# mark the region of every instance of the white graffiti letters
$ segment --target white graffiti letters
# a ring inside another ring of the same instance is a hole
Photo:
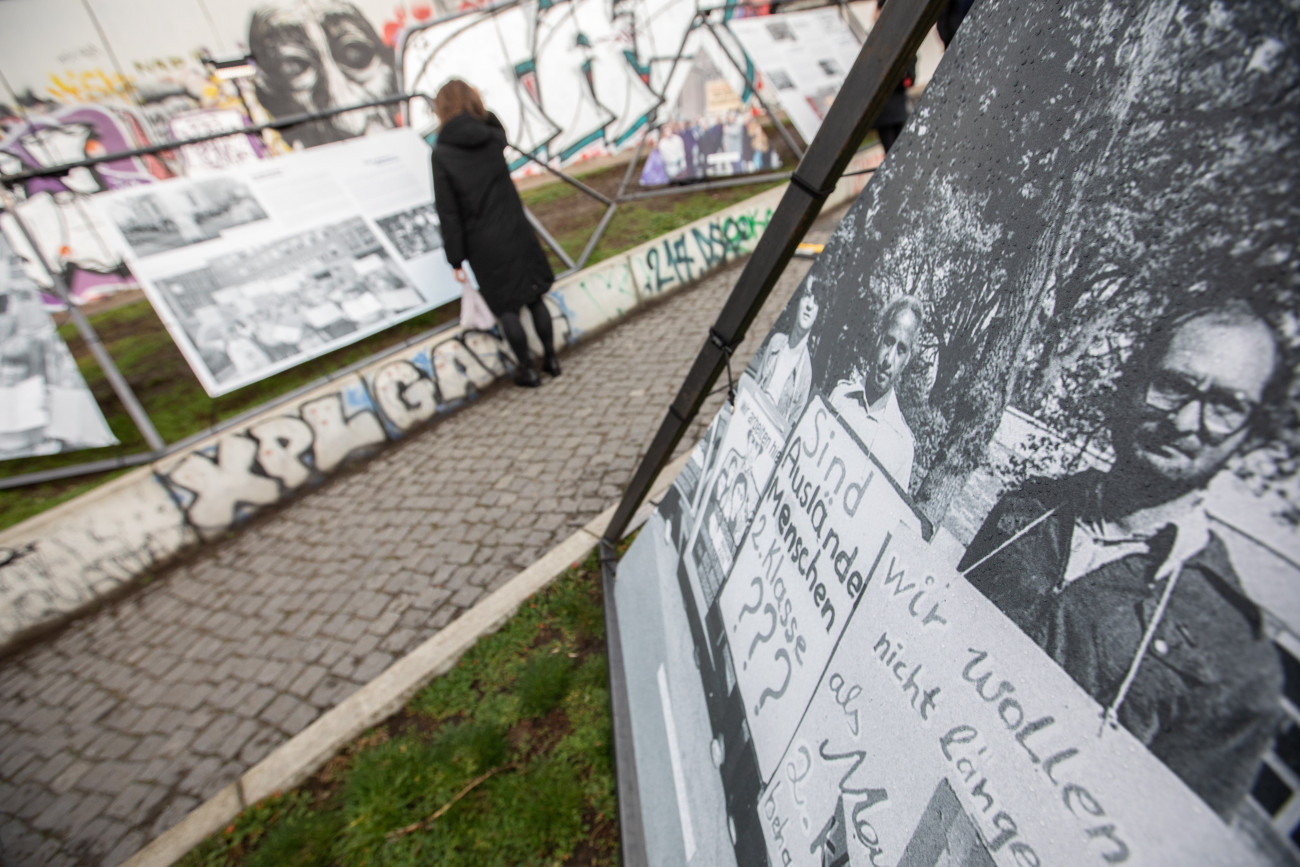
[[[333,472],[352,451],[366,447],[380,444],[386,441],[382,427],[374,414],[367,412],[359,413],[345,420],[343,415],[340,395],[331,395],[303,404],[301,412],[304,419],[310,426],[315,436],[314,454],[316,469],[321,472]]]
[[[234,523],[238,504],[267,505],[278,501],[280,494],[278,481],[252,473],[257,451],[257,443],[247,436],[230,436],[220,441],[215,461],[199,453],[189,454],[170,475],[171,481],[195,493],[196,499],[188,510],[188,519],[199,529],[224,528]]]
[[[301,420],[289,416],[270,419],[250,427],[248,432],[258,443],[257,460],[266,474],[281,481],[289,489],[295,489],[307,481],[310,476],[310,469],[302,462],[302,457],[312,445],[314,439],[311,428]]]
[[[382,368],[374,378],[373,391],[379,407],[386,417],[399,429],[404,432],[433,417],[437,409],[435,384],[408,361],[399,361]]]

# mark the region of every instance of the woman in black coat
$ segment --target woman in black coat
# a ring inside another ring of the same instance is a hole
[[[466,83],[454,78],[440,89],[433,103],[440,125],[432,157],[435,205],[441,224],[445,253],[460,282],[468,280],[462,263],[469,261],[485,301],[499,321],[519,364],[514,381],[520,386],[539,386],[520,317],[521,308],[528,307],[544,351],[543,370],[554,377],[561,374],[555,351],[551,316],[542,299],[555,280],[552,270],[527,218],[502,152],[508,141],[500,121],[485,109],[478,93]]]

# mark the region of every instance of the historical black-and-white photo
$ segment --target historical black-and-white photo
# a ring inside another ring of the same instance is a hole
[[[765,28],[770,35],[773,41],[793,41],[798,39],[787,21],[779,20],[765,21]]]
[[[421,205],[415,208],[376,219],[377,224],[397,250],[402,259],[407,260],[433,252],[442,248],[443,243],[437,215],[432,203]]]
[[[186,246],[216,239],[229,229],[267,219],[267,214],[244,182],[223,177],[189,181],[179,180],[151,187],[149,192],[133,197],[115,199],[108,209],[110,217],[137,256],[144,257]]]
[[[832,58],[822,58],[817,61],[818,66],[825,75],[830,76],[843,76],[843,71],[836,60]]]
[[[1295,532],[1300,516],[1295,371],[1300,352],[1296,315],[1300,286],[1288,236],[1299,223],[1294,198],[1280,193],[1300,180],[1275,154],[1296,151],[1294,46],[1257,35],[1278,6],[1234,13],[1232,25],[1202,34],[1198,16],[1137,21],[1111,39],[1160,46],[1135,65],[1110,59],[1089,81],[1020,82],[1007,92],[993,70],[970,69],[995,97],[977,109],[928,100],[910,126],[961,132],[944,142],[942,165],[918,154],[892,167],[888,184],[871,185],[813,274],[853,291],[828,294],[824,321],[838,326],[814,345],[815,386],[870,448],[878,427],[890,433],[877,455],[928,516],[968,548],[958,569],[1105,708],[1108,724],[1126,727],[1225,819],[1242,807],[1282,719],[1280,653],[1252,592],[1278,598],[1300,577]],[[1025,165],[1053,165],[1057,171],[1005,177],[975,156],[989,146]],[[1049,123],[1104,125],[1104,138],[1084,144],[1060,142]],[[1183,105],[1239,105],[1238,111],[1166,118]],[[879,401],[882,426],[860,411],[889,380],[889,401]],[[1192,689],[1170,669],[1218,673]],[[1274,568],[1273,576],[1242,576],[1237,561]],[[1237,56],[1253,57],[1246,77],[1228,76]],[[1232,178],[1234,207],[1220,210],[1221,185]],[[1060,34],[1039,47],[1064,52],[1070,37]],[[1086,100],[1075,91],[1099,86],[1109,95]],[[1009,131],[998,118],[1036,118]],[[1180,71],[1193,65],[1209,71],[1189,81]]]
[[[795,88],[796,86],[786,71],[782,69],[773,69],[767,73],[768,80],[779,90],[790,90]]]
[[[105,446],[119,442],[109,428],[72,355],[43,306],[41,292],[22,269],[22,261],[10,248],[7,241],[0,235],[0,459],[27,457],[67,450]]]
[[[371,331],[397,314],[420,307],[425,300],[396,264],[363,219],[355,218],[278,239],[272,243],[243,249],[209,258],[202,267],[157,278],[158,291],[171,319],[179,325],[200,367],[220,390],[256,380],[280,366],[312,356]]]
[[[1297,864],[1297,691],[1285,674],[1300,670],[1300,274],[1294,243],[1300,212],[1300,36],[1286,0],[1228,7],[1200,1],[1068,3],[1051,29],[1031,24],[1006,0],[984,0],[973,11],[890,155],[847,215],[749,365],[758,411],[788,435],[714,599],[701,611],[697,553],[654,524],[624,558],[631,570],[663,570],[682,598],[644,593],[620,571],[621,591],[640,619],[692,634],[691,653],[659,647],[660,704],[683,730],[680,762],[712,762],[717,775],[691,775],[669,796],[690,809],[696,827],[725,830],[735,864],[785,863],[787,854],[819,853],[823,863],[1073,863],[1085,859]],[[1092,825],[1059,805],[1067,787],[1086,789]],[[656,819],[655,834],[685,841],[670,817]],[[739,442],[751,420],[733,416],[726,437]],[[729,508],[729,489],[696,509]]]

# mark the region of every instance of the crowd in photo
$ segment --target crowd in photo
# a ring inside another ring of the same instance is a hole
[[[781,160],[758,118],[732,111],[719,115],[709,115],[695,119],[678,119],[664,124],[658,132],[658,139],[647,158],[641,176],[642,186],[653,186],[776,169],[780,167]]]

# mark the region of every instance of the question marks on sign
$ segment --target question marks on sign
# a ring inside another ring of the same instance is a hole
[[[764,593],[762,578],[756,576],[750,584],[758,588],[758,598],[754,601],[752,605],[746,604],[741,610],[733,627],[733,633],[738,630],[741,621],[749,613],[758,611],[762,605]]]
[[[779,648],[774,655],[774,659],[785,662],[785,675],[779,690],[774,690],[770,687],[765,687],[762,692],[758,703],[753,710],[756,717],[769,698],[778,699],[784,695],[789,686],[792,672],[792,666],[788,651],[784,648]]]
[[[748,654],[746,660],[742,665],[742,669],[747,668],[748,660],[752,659],[754,651],[760,643],[765,643],[772,638],[775,633],[777,624],[777,615],[776,610],[770,603],[764,606],[763,613],[770,616],[769,627],[766,633],[761,631],[756,632],[753,640],[750,645]]]

